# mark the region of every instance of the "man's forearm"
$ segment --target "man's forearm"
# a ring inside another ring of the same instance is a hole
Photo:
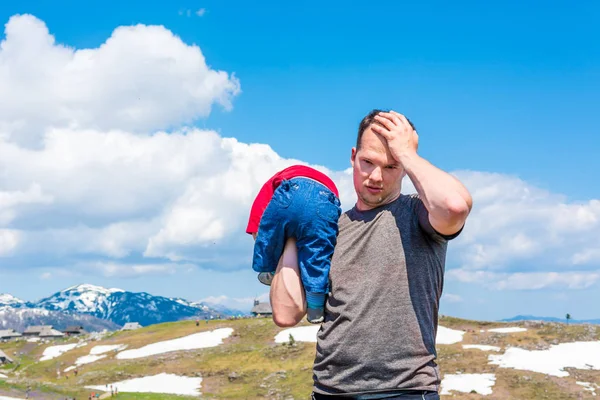
[[[294,326],[301,321],[306,312],[305,293],[302,285],[298,263],[297,249],[295,239],[289,238],[285,245],[284,251],[281,257],[271,284],[270,297],[273,314],[273,320],[275,324],[281,327],[289,327]]]
[[[432,224],[441,234],[452,234],[462,227],[472,207],[472,199],[470,193],[460,181],[448,173],[443,171],[415,153],[403,156],[400,161],[404,169],[414,185],[425,206],[429,212]]]

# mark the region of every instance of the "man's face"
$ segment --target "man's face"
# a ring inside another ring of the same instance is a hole
[[[354,187],[358,197],[357,206],[360,210],[369,210],[389,203],[400,197],[401,183],[404,172],[400,164],[394,159],[384,138],[372,131],[370,127],[364,131],[361,142],[360,150],[352,149],[351,163],[353,168],[353,177]]]

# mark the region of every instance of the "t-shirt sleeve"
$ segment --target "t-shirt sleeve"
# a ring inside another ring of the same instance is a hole
[[[255,199],[251,208],[248,224],[246,229],[246,233],[250,234],[259,232],[258,230],[261,218],[272,197],[274,192],[273,187],[273,178],[272,178],[264,184]]]
[[[422,200],[416,195],[411,195],[411,199],[414,203],[414,208],[418,222],[422,230],[426,232],[431,238],[437,241],[448,241],[453,239],[459,236],[462,231],[464,226],[457,232],[451,235],[445,235],[438,232],[435,229],[431,224],[429,218],[429,213]]]

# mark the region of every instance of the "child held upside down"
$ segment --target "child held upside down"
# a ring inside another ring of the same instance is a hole
[[[276,173],[263,185],[252,206],[246,232],[253,235],[255,241],[252,267],[258,274],[259,281],[266,285],[270,285],[288,238],[293,237],[297,240],[298,263],[307,303],[307,320],[312,323],[319,323],[324,321],[324,307],[329,287],[329,274],[331,259],[336,243],[338,231],[338,222],[341,212],[338,190],[333,181],[324,174],[310,167],[299,165],[294,165]]]

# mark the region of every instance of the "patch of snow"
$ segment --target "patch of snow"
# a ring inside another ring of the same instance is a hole
[[[77,368],[76,366],[71,366],[67,368],[63,371],[66,373]]]
[[[9,378],[7,376],[1,373],[0,374],[0,378],[7,379],[5,378]]]
[[[592,395],[596,396],[595,389],[598,388],[600,388],[600,386],[588,382],[584,382],[576,381],[576,384],[584,387],[584,390],[592,392]],[[596,386],[596,388],[594,387],[592,385]]]
[[[27,338],[27,342],[33,343],[41,341],[39,337],[33,337],[28,339]]]
[[[494,386],[496,378],[494,374],[489,373],[485,374],[446,374],[441,383],[441,395],[450,395],[452,391],[457,391],[467,393],[474,391],[481,395],[487,395],[492,394],[492,387]]]
[[[70,344],[66,345],[51,346],[45,349],[40,361],[46,361],[58,357],[64,353],[65,353],[76,348],[78,344]]]
[[[22,398],[16,398],[12,397],[0,396],[0,400],[22,400]]]
[[[289,341],[290,334],[292,335],[295,341],[304,342],[317,342],[317,334],[320,328],[320,325],[314,325],[310,326],[297,327],[286,329],[278,333],[275,337],[275,343],[285,343]]]
[[[81,343],[76,343],[64,345],[51,346],[45,349],[40,361],[46,361],[58,357],[63,354],[71,350],[87,345],[87,342],[79,342]]]
[[[464,331],[450,329],[442,326],[438,326],[438,329],[436,337],[436,344],[445,344],[445,345],[457,343],[463,340]]]
[[[108,384],[117,388],[119,392],[146,393],[154,393],[184,395],[199,396],[201,386],[202,378],[194,377],[179,376],[172,374],[162,373],[157,375],[138,378]],[[106,391],[106,385],[100,385],[96,386],[86,386],[86,388],[95,390]]]
[[[490,332],[501,333],[510,333],[523,332],[528,330],[526,328],[516,327],[508,327],[506,328],[496,328],[487,330]]]
[[[217,346],[223,343],[222,340],[228,337],[233,333],[233,328],[222,328],[212,331],[202,332],[175,339],[151,344],[138,349],[126,350],[117,354],[116,359],[131,359],[151,356],[153,355],[176,351],[197,349]]]
[[[108,330],[104,329],[103,331],[99,332],[93,332],[88,335],[88,339],[92,341],[96,341],[101,340],[110,333]]]
[[[463,348],[466,349],[478,349],[484,351],[499,351],[502,349],[501,348],[496,346],[482,345],[478,345],[472,344],[474,345],[463,345]]]
[[[119,351],[123,350],[128,346],[126,345],[119,344],[117,345],[106,345],[96,346],[90,350],[90,355],[98,355],[106,353],[112,351]]]
[[[563,369],[568,367],[580,369],[593,369],[600,370],[600,341],[593,342],[579,342],[565,343],[551,346],[548,350],[531,351],[518,348],[508,348],[504,354],[498,355],[489,355],[488,358],[491,364],[498,365],[503,368],[512,368],[522,370],[528,370],[560,377],[566,377],[570,374]]]
[[[86,355],[88,356],[83,356],[78,358],[75,362],[76,365],[82,365],[92,363],[106,357],[106,355]]]
[[[296,341],[307,342],[316,342],[317,338],[317,333],[320,329],[320,325],[314,325],[312,326],[305,326],[286,329],[278,333],[275,337],[275,343],[281,343],[288,342],[290,333]],[[436,338],[436,344],[453,344],[462,341],[465,332],[463,331],[449,329],[442,326],[438,326],[438,330]]]

